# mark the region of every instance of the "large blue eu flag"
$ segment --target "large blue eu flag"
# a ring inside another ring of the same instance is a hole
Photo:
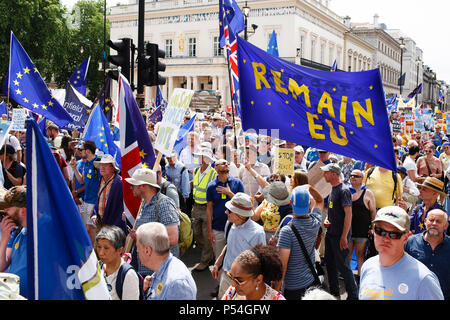
[[[396,172],[396,163],[380,74],[378,69],[368,71],[351,73],[347,72],[334,72],[315,70],[287,62],[260,49],[238,37],[238,63],[240,75],[240,100],[243,129],[265,129],[276,135],[273,130],[277,129],[280,138],[289,141],[326,150],[357,159],[392,170]]]
[[[11,33],[10,62],[8,77],[8,85],[10,96],[15,102],[34,112],[43,116],[52,121],[59,126],[63,127],[74,120],[70,115],[52,95],[38,71],[28,55],[12,32]]]

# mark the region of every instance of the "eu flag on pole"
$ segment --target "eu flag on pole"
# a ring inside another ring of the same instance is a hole
[[[154,112],[149,116],[148,120],[155,124],[156,123],[162,120],[163,115],[162,114],[161,106],[158,106]]]
[[[443,104],[445,102],[443,94],[441,90],[439,92],[439,102]]]
[[[69,81],[76,90],[81,93],[85,96],[86,94],[87,78],[87,74],[89,66],[90,61],[90,57],[83,61],[79,66],[70,77]]]
[[[415,96],[421,93],[422,91],[423,84],[422,83],[412,91],[408,96],[408,98],[412,99]]]
[[[87,122],[84,130],[83,139],[84,141],[89,140],[95,142],[97,148],[106,154],[109,154],[113,156],[119,168],[121,168],[121,156],[120,149],[114,142],[113,133],[103,112],[102,111],[101,107],[98,103],[91,112],[90,116]]]
[[[100,274],[100,269],[96,255],[83,221],[59,167],[35,121],[31,119],[26,121],[27,133],[26,163],[27,169],[27,259],[28,263],[27,285],[28,291],[27,298],[33,300],[110,300],[105,280]]]
[[[270,131],[274,128],[278,129],[280,139],[330,151],[389,169],[396,172],[396,163],[380,73],[378,69],[362,72],[348,73],[316,70],[296,65],[273,56],[238,37],[238,52],[241,88],[240,93],[243,130],[256,129],[265,129]]]
[[[267,52],[277,57],[279,56],[277,41],[277,36],[275,30],[273,30],[273,31],[268,44]]]
[[[4,115],[2,114],[8,115],[7,109],[7,105],[6,105],[5,101],[2,101],[0,104],[0,115]]]
[[[223,18],[223,14],[225,14],[227,22],[228,22],[228,26],[231,32],[236,35],[245,29],[244,16],[236,1],[237,0],[219,0],[219,23],[220,43],[220,47],[224,47],[226,44],[224,30]]]
[[[8,84],[10,96],[14,101],[28,109],[43,116],[52,121],[60,127],[63,127],[74,120],[69,114],[52,95],[39,73],[37,69],[23,48],[12,32],[11,33],[10,60],[8,79]]]
[[[177,153],[179,156],[181,152],[186,146],[187,144],[187,137],[188,133],[192,131],[194,127],[196,115],[196,113],[188,122],[180,126],[180,130],[179,130],[177,139],[174,145],[174,149]]]

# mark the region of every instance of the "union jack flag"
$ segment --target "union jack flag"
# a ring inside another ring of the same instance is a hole
[[[237,92],[239,89],[239,75],[237,57],[237,43],[236,34],[245,29],[245,25],[243,15],[235,0],[221,0],[219,1],[220,33],[220,43],[221,47],[225,46],[230,73],[230,84],[234,101],[236,106],[237,113],[240,114],[239,108],[237,104],[238,101],[237,96]],[[222,42],[222,36],[223,34],[224,44]]]
[[[133,225],[137,216],[141,200],[140,198],[135,197],[132,191],[131,186],[125,179],[131,177],[134,171],[142,167],[148,167],[153,168],[155,157],[154,151],[149,137],[145,128],[145,123],[138,107],[131,88],[126,78],[120,75],[119,80],[118,119],[120,131],[121,167],[123,190],[124,211],[128,222]]]
[[[439,91],[439,101],[440,103],[444,103],[444,97],[442,91]]]

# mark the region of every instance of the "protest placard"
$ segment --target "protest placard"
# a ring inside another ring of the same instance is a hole
[[[10,130],[22,131],[26,131],[25,124],[25,120],[27,119],[28,111],[29,110],[23,109],[13,109],[12,121]]]
[[[172,152],[175,143],[177,139],[178,135],[184,116],[195,91],[178,88],[176,88],[170,98],[158,130],[158,134],[154,144],[154,148],[164,155],[169,156]]]
[[[274,165],[274,172],[281,174],[288,175],[292,175],[294,171],[294,158],[295,154],[293,149],[281,148],[277,148],[276,151],[276,155]]]
[[[326,181],[323,175],[323,171],[319,168],[325,165],[324,164],[323,162],[319,160],[307,174],[308,178],[308,183],[312,186],[320,193],[323,198],[327,197],[330,193],[332,188],[330,183],[326,182]]]

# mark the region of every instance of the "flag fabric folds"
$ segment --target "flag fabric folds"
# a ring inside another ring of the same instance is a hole
[[[120,142],[122,168],[121,169],[122,176],[124,209],[126,217],[129,223],[133,225],[137,216],[141,199],[134,196],[130,185],[125,179],[131,177],[134,171],[142,167],[148,167],[152,169],[155,161],[155,154],[142,116],[133,94],[133,92],[126,78],[121,75],[119,77],[119,87],[118,114],[119,120]]]
[[[275,30],[273,30],[273,31],[268,44],[267,52],[277,57],[279,56],[279,54],[277,42],[277,36]]]
[[[119,168],[121,168],[121,156],[120,149],[114,142],[113,133],[103,112],[102,111],[101,106],[97,104],[92,111],[86,125],[82,139],[85,141],[89,140],[95,142],[97,148],[106,154],[109,154],[113,156]]]
[[[105,115],[108,122],[112,122],[114,115],[113,100],[112,102],[111,93],[112,79],[108,76],[105,81],[105,83],[94,101],[94,105],[99,104],[101,107]]]
[[[11,98],[17,103],[34,112],[42,115],[62,128],[74,120],[69,114],[52,95],[38,71],[26,52],[12,32],[11,33],[10,62],[8,76],[8,86]]]
[[[79,66],[70,77],[69,81],[76,90],[81,93],[85,96],[86,95],[87,79],[87,74],[89,66],[90,61],[90,57],[83,61]]]
[[[441,90],[439,92],[439,102],[443,104],[445,102],[443,94]]]
[[[150,121],[155,124],[156,123],[160,121],[161,121],[163,116],[162,111],[160,106],[158,106],[154,112],[149,116],[148,121]]]
[[[263,129],[270,131],[277,129],[281,139],[326,150],[357,159],[392,170],[396,172],[396,163],[381,79],[379,69],[353,73],[321,71],[299,66],[271,55],[238,37],[238,52],[241,86],[240,96],[243,130],[256,129]]]
[[[4,114],[7,115],[8,115],[7,109],[7,105],[6,105],[5,101],[2,101],[0,104],[0,116]]]
[[[31,119],[26,121],[27,133],[26,165],[27,169],[27,272],[27,283],[28,293],[27,298],[33,300],[82,300],[87,299],[110,300],[105,280],[100,274],[100,269],[93,246],[87,233],[85,225],[57,163],[35,121]]]
[[[181,152],[187,145],[187,137],[188,133],[192,131],[194,127],[196,115],[196,113],[187,123],[180,126],[180,130],[179,130],[177,139],[174,145],[174,149],[177,153],[179,156]]]
[[[422,92],[422,87],[423,87],[422,83],[412,91],[408,96],[408,98],[412,99],[414,97]]]
[[[232,33],[236,35],[242,31],[246,28],[243,14],[236,1],[237,0],[219,0],[219,17],[220,47],[224,47],[226,44],[224,29],[225,25],[223,23],[223,16],[225,13],[226,22],[227,20],[227,25]]]
[[[72,130],[76,129],[81,132],[83,132],[86,123],[89,117],[89,113],[90,111],[87,107],[78,97],[75,90],[69,81],[66,86],[66,90],[65,99],[63,106],[65,110],[69,113],[73,120],[72,122],[68,124],[65,128]]]
[[[230,82],[232,97],[238,115],[240,115],[240,109],[238,100],[239,80],[239,75],[237,59],[237,48],[236,35],[245,28],[243,15],[235,0],[219,0],[219,17],[221,18],[220,27],[220,33],[224,38],[224,42],[220,42],[221,47],[226,46],[226,53],[230,77]]]

